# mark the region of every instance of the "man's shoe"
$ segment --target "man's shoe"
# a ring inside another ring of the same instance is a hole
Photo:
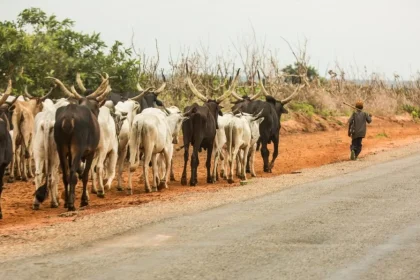
[[[350,159],[352,160],[356,160],[356,158],[355,151],[353,150],[351,150],[351,154]]]

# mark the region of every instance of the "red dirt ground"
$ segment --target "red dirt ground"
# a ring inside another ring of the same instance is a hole
[[[292,172],[304,168],[313,167],[349,159],[349,144],[350,140],[347,136],[346,129],[337,125],[338,121],[327,123],[309,124],[301,125],[305,122],[288,121],[283,123],[280,146],[280,153],[272,174],[262,173],[262,160],[259,152],[256,157],[256,170],[258,177],[268,177]],[[193,192],[203,192],[216,191],[222,188],[235,187],[240,184],[237,178],[232,186],[223,180],[211,185],[205,183],[205,173],[204,160],[205,153],[200,154],[199,183],[197,187],[181,186],[180,179],[183,163],[183,151],[174,153],[174,171],[177,182],[170,182],[169,189],[145,195],[143,182],[138,182],[140,171],[135,172],[133,183],[133,195],[129,196],[122,192],[117,192],[114,187],[111,191],[106,192],[106,197],[102,199],[90,194],[90,207],[78,213],[78,217],[117,208],[134,206],[152,201],[167,201],[182,193]],[[75,217],[60,217],[59,214],[66,212],[60,198],[61,207],[54,209],[49,208],[49,200],[45,201],[40,210],[36,211],[31,209],[33,198],[34,186],[31,182],[18,182],[11,184],[6,183],[2,197],[3,220],[0,220],[0,233],[15,231],[61,222],[70,221]],[[367,138],[363,141],[363,150],[361,156],[383,150],[408,144],[420,138],[420,125],[404,118],[389,120],[374,118],[373,124],[369,126]],[[76,207],[80,202],[81,186],[79,181],[76,199]],[[327,131],[305,133],[296,131],[312,131],[316,129],[323,129]],[[59,193],[64,189],[60,183]],[[340,119],[345,123],[346,118]],[[113,186],[117,185],[114,179]],[[127,178],[125,173],[123,178]],[[7,182],[7,177],[3,180]]]

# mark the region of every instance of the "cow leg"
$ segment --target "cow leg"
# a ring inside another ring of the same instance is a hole
[[[168,175],[172,170],[172,162],[173,150],[173,146],[171,146],[167,152],[166,148],[163,153],[164,158],[166,166],[166,170],[165,175],[161,181],[159,186],[161,189],[164,188],[168,188]]]
[[[181,179],[181,183],[183,186],[187,185],[187,167],[189,155],[189,144],[185,144],[184,147],[184,166],[182,175]]]
[[[241,179],[242,171],[241,161],[242,157],[242,150],[239,150],[237,155],[236,158],[236,176]]]
[[[51,197],[51,205],[50,203],[51,208],[56,208],[59,206],[58,195],[58,164],[57,159],[54,159],[49,169],[48,169],[51,173],[50,191]]]
[[[40,187],[41,187],[43,176],[43,172],[45,160],[43,151],[39,150],[35,152],[37,160],[35,163],[35,180],[34,178],[35,186],[35,194]],[[33,204],[32,208],[35,210],[39,210],[41,201],[38,201],[36,194],[34,197]]]
[[[170,172],[170,180],[171,182],[175,182],[176,181],[173,170],[173,161],[171,158],[171,162],[170,167],[171,165]]]
[[[99,191],[97,192],[97,196],[101,198],[104,198],[105,196],[105,192],[103,182],[104,165],[105,157],[106,159],[106,154],[103,152],[101,152],[98,157],[94,171],[96,171],[94,174],[94,175],[97,179],[99,177],[98,182],[99,180]]]
[[[215,150],[214,162],[212,174],[212,181],[213,183],[217,181],[218,180],[217,171],[218,164],[220,156],[220,152],[219,150]]]
[[[151,158],[152,168],[152,175],[153,181],[152,192],[157,192],[160,181],[159,170],[157,162],[158,154],[153,153]]]
[[[233,150],[232,155],[229,156],[229,166],[228,183],[230,184],[234,183],[233,176],[235,165],[236,158],[238,151],[238,147],[235,146]]]
[[[144,158],[143,169],[144,178],[145,188],[145,192],[147,193],[151,192],[148,173],[149,169],[149,164],[151,160],[152,156],[152,150],[146,150],[146,146],[145,148]]]
[[[33,178],[34,176],[32,164],[33,160],[33,155],[31,154],[30,158],[28,160],[28,168],[29,174],[28,173],[29,177],[28,175],[29,178]]]
[[[122,173],[123,171],[125,158],[127,157],[128,147],[126,144],[124,147],[122,147],[120,154],[118,157],[117,162],[118,171],[117,175],[118,179],[117,190],[119,191],[123,191],[124,189],[122,186]]]
[[[16,177],[19,181],[20,180],[22,179],[21,168],[21,148],[20,146],[16,148],[15,154],[16,172]]]
[[[191,159],[191,171],[190,186],[196,186],[198,182],[197,179],[197,169],[199,164],[198,153],[199,147],[194,146],[193,149]],[[200,142],[202,141],[198,141],[196,142]]]
[[[69,193],[68,195],[69,185],[69,181],[68,172],[69,168],[68,161],[65,155],[66,155],[67,151],[59,151],[59,156],[60,164],[62,172],[62,178],[64,186],[64,199],[65,203],[64,204],[64,208],[67,208],[68,206],[68,201]]]
[[[213,143],[211,143],[208,148],[207,151],[206,165],[207,173],[207,183],[213,183],[216,181],[213,181],[212,176],[211,167],[211,163],[213,147]]]
[[[256,144],[254,144],[250,149],[249,155],[248,157],[247,164],[250,165],[251,176],[254,177],[256,177],[255,168],[254,164],[256,148]]]
[[[86,158],[86,162],[84,171],[82,177],[83,188],[82,192],[81,201],[80,207],[84,207],[89,205],[89,198],[87,190],[87,186],[89,177],[89,171],[90,171],[95,154],[91,152]],[[75,172],[77,168],[80,161],[80,158],[75,163],[74,170]],[[77,178],[75,174],[74,177],[77,183]],[[73,196],[74,194],[74,188],[73,190]]]
[[[106,165],[106,172],[107,178],[105,186],[107,190],[110,190],[111,189],[112,181],[113,181],[115,177],[115,173],[116,165],[118,157],[117,148],[116,148],[112,150],[108,156],[107,164]]]
[[[220,168],[221,170],[220,175],[223,179],[227,180],[226,163],[228,162],[224,159],[226,158],[226,153],[225,149],[223,149],[221,150],[220,159]]]
[[[3,218],[2,213],[1,202],[2,198],[3,184],[3,178],[6,167],[5,163],[4,165],[3,163],[0,167],[0,219],[2,219]]]
[[[273,143],[274,149],[272,158],[269,168],[269,172],[271,173],[274,166],[274,163],[278,155],[279,138],[277,137],[276,136],[274,140],[273,138]]]
[[[250,152],[248,153],[246,163],[246,173],[251,173],[250,163],[251,153],[253,152],[251,152],[253,149],[254,151],[256,147],[256,143],[253,145],[252,145],[251,149],[250,147]]]
[[[267,147],[267,141],[262,140],[261,147],[261,154],[263,159],[264,165],[264,172],[270,172],[269,165],[269,151]]]
[[[241,160],[241,164],[240,162],[241,168],[241,176],[240,178],[244,181],[248,180],[247,179],[246,176],[246,172],[245,168],[247,159],[247,157],[249,150],[249,145],[247,145],[243,152],[243,153],[240,160]]]

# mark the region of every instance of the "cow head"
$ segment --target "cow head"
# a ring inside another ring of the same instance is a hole
[[[266,89],[264,84],[266,84],[260,78],[259,74],[258,72],[259,83],[262,91],[266,98],[266,101],[274,106],[279,119],[280,121],[282,113],[283,114],[287,114],[289,112],[288,111],[285,107],[285,105],[291,101],[299,92],[305,85],[298,86],[290,96],[282,100],[278,100],[268,93]]]
[[[76,99],[79,105],[88,107],[95,116],[99,116],[99,108],[105,104],[107,95],[111,90],[109,83],[109,77],[106,73],[106,78],[103,78],[101,83],[99,87],[95,91],[85,90],[87,96],[83,96],[79,94],[73,86],[68,90],[63,83],[59,80],[55,78],[51,77],[46,78],[53,79],[55,83],[59,86],[64,93],[71,98]]]
[[[178,140],[179,132],[181,129],[182,123],[189,118],[190,112],[192,109],[191,110],[187,110],[187,112],[183,113],[181,111],[178,107],[174,106],[170,106],[172,107],[166,108],[164,106],[164,110],[167,116],[167,121],[169,125],[172,132],[172,144],[178,144],[179,142]]]
[[[162,101],[158,99],[159,94],[163,92],[166,86],[166,79],[163,73],[162,71],[162,76],[163,82],[161,86],[157,89],[149,88],[145,90],[141,87],[140,83],[137,83],[137,90],[141,93],[136,96],[129,99],[136,101],[140,103],[140,112],[147,108],[152,108],[156,106],[164,106],[163,102]]]
[[[29,100],[24,101],[28,106],[32,112],[34,116],[43,110],[43,102],[45,101],[49,98],[53,91],[55,87],[51,87],[49,91],[41,97],[36,97],[31,95],[28,91],[27,86],[25,86],[24,89],[24,94],[26,98],[24,99],[28,98]]]
[[[208,107],[211,113],[215,120],[216,124],[216,129],[218,129],[217,118],[219,116],[223,116],[222,110],[223,108],[220,104],[221,102],[230,96],[235,89],[238,79],[240,71],[240,69],[238,69],[235,77],[231,83],[228,89],[223,94],[223,95],[215,99],[209,99],[198,90],[193,83],[190,77],[188,68],[188,64],[186,64],[186,70],[187,76],[186,81],[188,85],[191,90],[199,99],[203,101],[206,107]]]
[[[11,120],[13,111],[12,107],[14,102],[16,102],[17,98],[16,96],[13,101],[9,102],[7,102],[7,100],[12,91],[12,84],[11,80],[9,80],[8,85],[6,91],[2,96],[0,100],[0,118],[4,121],[5,121],[9,130],[13,129],[13,127],[11,127]]]

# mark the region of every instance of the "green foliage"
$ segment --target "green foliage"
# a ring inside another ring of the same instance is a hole
[[[310,116],[314,115],[315,111],[315,109],[311,104],[304,102],[293,102],[290,106],[290,108],[294,111],[303,113],[309,116]]]
[[[406,104],[403,105],[403,110],[411,114],[411,116],[415,119],[419,118],[420,114],[420,108],[418,107],[413,106]]]
[[[111,85],[114,91],[134,91],[137,80],[139,61],[133,57],[130,48],[126,48],[117,40],[109,49],[97,33],[85,34],[72,30],[74,23],[71,19],[58,20],[54,15],[49,16],[39,8],[30,8],[23,11],[19,14],[17,20],[13,22],[5,21],[0,23],[0,75],[0,86],[6,84],[8,78],[12,77],[14,91],[20,93],[26,84],[33,95],[41,94],[51,87],[51,81],[44,78],[51,76],[58,78],[68,85],[74,84],[76,72],[80,72],[86,88],[96,88],[101,80],[93,72],[106,72],[113,78]]]
[[[313,81],[315,78],[319,77],[319,75],[316,69],[312,66],[307,66],[307,71],[304,66],[298,63],[293,64],[295,65],[288,65],[284,68],[282,70],[286,75],[285,81],[289,83],[295,84],[299,84],[303,81],[301,81],[300,73],[304,72],[306,71],[306,75],[309,81]]]

